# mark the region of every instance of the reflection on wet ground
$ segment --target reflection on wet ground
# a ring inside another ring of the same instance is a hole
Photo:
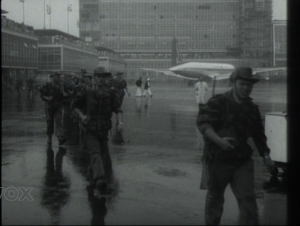
[[[2,198],[2,219],[4,224],[29,224],[33,225],[48,224],[82,224],[165,224],[198,225],[204,222],[204,205],[206,191],[199,190],[201,170],[202,138],[196,127],[197,108],[194,93],[185,83],[159,84],[153,81],[152,88],[154,97],[125,97],[123,105],[124,115],[124,124],[123,137],[125,144],[121,145],[117,142],[118,138],[114,126],[109,136],[110,142],[110,150],[113,163],[113,177],[111,185],[111,195],[98,199],[94,199],[86,178],[88,160],[85,153],[77,146],[75,141],[69,142],[63,147],[58,147],[58,142],[55,138],[51,149],[46,147],[46,123],[43,103],[37,95],[31,98],[20,96],[2,97],[2,187],[33,187],[31,195],[35,201],[11,202]],[[286,217],[286,196],[284,189],[278,190],[270,188],[267,193],[263,188],[264,183],[268,181],[269,177],[261,159],[256,152],[253,157],[255,165],[255,186],[262,224],[284,224]],[[281,84],[261,84],[254,88],[252,97],[259,106],[262,114],[272,111],[286,111],[286,86]],[[233,193],[227,188],[226,193],[226,200],[222,224],[237,225],[238,209]],[[229,89],[228,87],[216,88],[219,93]],[[136,87],[129,85],[129,89],[133,94]],[[115,125],[115,117],[112,124]]]

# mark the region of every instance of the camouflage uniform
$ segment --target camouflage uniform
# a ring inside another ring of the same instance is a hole
[[[78,117],[72,110],[72,105],[77,94],[78,90],[80,86],[79,85],[74,79],[75,75],[71,74],[67,74],[65,75],[64,84],[64,90],[66,94],[67,92],[67,103],[64,107],[64,121],[65,135],[67,139],[72,141],[72,143],[77,144],[78,144],[79,133],[78,122]]]
[[[82,149],[87,149],[87,135],[85,127],[82,122],[79,118],[76,112],[73,111],[76,115],[77,120],[79,128],[79,142],[81,146]],[[92,79],[92,76],[87,74],[84,75],[83,76],[83,82],[78,88],[76,92],[76,97],[75,95],[74,101],[79,95],[79,97],[83,95],[89,90],[93,90],[93,86],[92,82],[87,83],[85,80],[86,77],[90,77],[88,78]]]
[[[110,177],[112,166],[111,159],[109,154],[108,139],[108,131],[111,129],[112,125],[111,119],[113,112],[116,113],[122,112],[120,108],[120,101],[119,97],[116,92],[112,89],[106,84],[101,85],[103,86],[98,86],[97,89],[85,89],[83,93],[79,96],[78,96],[73,105],[73,108],[81,109],[82,112],[90,117],[89,123],[85,126],[87,137],[88,150],[90,154],[89,178],[91,183],[95,185],[99,179],[103,179],[107,181]]]
[[[244,102],[240,104],[236,103],[233,96],[233,89],[223,94],[217,95],[210,99],[206,105],[201,106],[197,120],[197,125],[201,133],[205,135],[205,130],[209,127],[213,127],[216,133],[220,135],[222,130],[226,129],[235,131],[235,139],[239,142],[234,145],[235,149],[228,151],[224,151],[204,136],[205,142],[203,161],[207,164],[208,176],[208,190],[206,199],[205,216],[205,221],[207,225],[219,225],[223,211],[224,197],[224,192],[227,185],[229,183],[236,198],[237,198],[241,214],[241,219],[243,224],[249,224],[254,225],[258,224],[258,214],[255,194],[254,191],[254,170],[253,161],[251,158],[253,152],[246,140],[251,136],[261,156],[270,151],[266,143],[266,138],[262,121],[258,106],[253,103],[250,97]],[[234,137],[234,134],[228,134],[227,137]]]
[[[52,136],[54,132],[54,121],[55,123],[55,134],[60,142],[65,140],[63,125],[63,110],[64,104],[65,106],[67,102],[65,97],[63,94],[63,87],[61,83],[55,83],[49,82],[47,83],[41,87],[40,92],[41,99],[45,101],[45,108],[47,123],[47,134],[48,136]],[[53,96],[53,99],[50,101],[46,100],[43,96]]]

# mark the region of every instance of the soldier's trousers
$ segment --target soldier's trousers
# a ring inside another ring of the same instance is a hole
[[[152,95],[152,93],[150,88],[146,89],[144,89],[143,96],[146,96],[146,92],[148,92],[151,97]]]
[[[64,139],[63,119],[63,107],[61,106],[52,106],[47,103],[45,103],[45,109],[47,124],[47,134],[48,136],[52,136],[54,133],[54,123],[55,125],[55,133],[56,137],[60,140]]]
[[[87,131],[86,137],[87,141],[87,149],[89,153],[90,157],[90,161],[89,170],[91,174],[92,179],[91,177],[90,179],[92,183],[96,183],[98,179],[103,179],[108,182],[110,178],[112,171],[112,164],[109,152],[108,141],[108,133],[107,131],[106,136],[100,136],[93,132]]]
[[[237,200],[240,212],[240,225],[259,225],[258,215],[258,211],[254,189],[254,170],[253,161],[254,160],[250,159],[240,165],[238,165],[219,163],[213,162],[208,164],[208,170],[209,174],[208,183],[208,190],[206,198],[205,215],[205,225],[219,225],[223,211],[224,197],[224,192],[227,185],[230,184],[232,190]]]

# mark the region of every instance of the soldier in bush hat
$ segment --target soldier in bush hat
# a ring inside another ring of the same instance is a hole
[[[112,164],[109,152],[108,143],[108,132],[112,126],[111,118],[113,113],[115,113],[117,117],[117,121],[119,122],[119,129],[121,129],[123,124],[122,125],[121,117],[122,111],[120,107],[120,100],[115,90],[111,89],[107,84],[105,80],[112,75],[105,68],[101,67],[97,67],[94,71],[94,77],[96,85],[96,89],[87,89],[76,100],[73,105],[74,110],[77,112],[84,126],[86,132],[87,146],[88,152],[90,156],[90,165],[88,169],[89,180],[91,185],[94,188],[96,193],[105,193],[107,185],[111,176],[112,170]]]
[[[253,76],[252,69],[253,68],[247,67],[238,67],[231,73],[230,77],[230,81],[233,83],[237,80],[239,79],[243,79],[248,81],[254,84],[254,83],[258,83],[256,82],[260,81],[260,77],[255,74]]]
[[[233,87],[230,91],[216,95],[209,100],[207,104],[200,107],[197,120],[197,125],[204,138],[205,142],[204,153],[202,158],[203,166],[202,180],[200,189],[208,189],[206,198],[205,217],[205,225],[220,225],[224,201],[224,192],[228,184],[230,184],[233,192],[238,201],[240,212],[240,225],[258,225],[258,212],[254,187],[254,172],[252,156],[253,151],[247,142],[251,136],[259,152],[260,156],[264,159],[264,163],[271,174],[277,169],[274,163],[270,157],[270,150],[267,145],[262,120],[258,106],[253,103],[250,95],[254,84],[260,79],[252,73],[252,69],[248,67],[237,67],[230,77]]]

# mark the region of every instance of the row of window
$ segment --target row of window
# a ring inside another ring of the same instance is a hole
[[[277,42],[286,43],[287,41],[287,27],[286,25],[284,26],[274,26],[274,36],[275,42]]]
[[[6,55],[2,55],[1,58],[2,67],[3,66],[10,67],[14,67],[31,68],[37,68],[37,60],[36,58],[32,58],[16,57]]]
[[[271,5],[273,3],[269,0],[256,0],[254,1],[243,1],[245,9],[246,8],[255,8],[253,7],[262,9],[266,8],[266,7]]]
[[[216,53],[181,53],[180,56],[181,59],[228,59],[232,58],[232,55],[230,53],[226,52],[222,53],[223,52],[218,52]],[[136,59],[137,61],[140,59],[171,59],[171,54],[164,53],[150,54],[139,54],[130,53],[132,54],[125,53],[120,55],[125,59]]]
[[[64,48],[63,59],[63,70],[74,71],[80,71],[81,68],[86,68],[87,71],[93,71],[98,64],[98,57],[87,53],[81,52],[76,51],[76,50]]]
[[[111,34],[107,34],[101,38],[104,41],[114,41],[118,42],[123,41],[153,41],[157,43],[159,43],[163,41],[170,41],[174,38],[168,35],[164,36],[156,36],[156,37],[150,34],[149,35],[151,36],[143,36],[146,34],[134,35],[133,37],[132,33],[124,33],[119,35]],[[211,33],[195,34],[187,35],[183,37],[179,38],[180,37],[176,36],[179,41],[187,41],[191,42],[208,41],[210,40],[215,41],[226,41],[230,40],[235,39],[237,38],[237,34],[229,32],[223,33],[224,32],[221,32],[217,33]],[[263,37],[262,35],[256,36],[259,37]]]
[[[117,12],[112,13],[98,14],[100,15],[83,12],[82,11],[80,19],[84,21],[88,20],[101,21],[137,21],[143,21],[148,22],[153,21],[157,22],[168,21],[172,22],[181,21],[224,21],[235,20],[239,18],[236,14],[228,13],[217,13],[219,14],[210,13],[196,14],[192,13],[186,14],[188,13],[168,13],[164,14],[150,13],[115,13]]]
[[[61,70],[61,66],[63,66],[63,70],[75,71],[79,71],[83,67],[87,69],[88,70],[93,70],[97,65],[97,56],[86,53],[80,52],[72,49],[66,48],[63,49],[63,61],[62,63],[61,52],[61,48],[57,47],[58,48],[43,47],[45,48],[39,48],[39,69],[42,70]]]
[[[100,46],[105,46],[106,48],[122,50],[123,49],[145,50],[160,50],[170,51],[172,47],[172,43],[168,42],[159,42],[161,43],[153,42],[99,42]],[[178,43],[178,47],[180,51],[180,49],[190,50],[211,49],[225,49],[229,46],[236,46],[237,44],[235,41],[231,40],[226,41],[222,40],[221,42],[202,42]]]
[[[122,63],[120,62],[111,61],[110,59],[108,66],[108,71],[112,72],[123,71],[124,71],[126,63],[125,65],[125,62]],[[99,65],[97,66],[102,66],[100,62],[99,61]]]
[[[275,43],[275,46],[274,51],[277,53],[286,53],[287,51],[287,43],[285,42],[277,43],[279,42]]]
[[[118,31],[119,32],[128,30],[138,32],[150,30],[162,31],[183,30],[190,31],[194,29],[197,30],[210,30],[214,31],[221,30],[234,30],[238,28],[237,23],[235,22],[222,21],[217,23],[213,22],[207,23],[159,23],[161,24],[153,23],[127,23],[119,22],[121,23],[115,22],[104,23],[92,22],[81,22],[80,27],[80,31]]]
[[[225,2],[209,3],[198,3],[194,1],[171,2],[167,3],[157,2],[146,2],[148,3],[142,2],[124,2],[124,1],[116,3],[110,2],[102,2],[99,4],[82,4],[81,9],[91,10],[90,9],[94,10],[99,8],[104,11],[112,12],[119,11],[117,12],[130,11],[139,11],[146,12],[152,11],[165,12],[174,11],[178,12],[187,11],[192,12],[199,11],[203,12],[207,11],[220,12],[238,10],[238,3],[232,3],[231,1],[227,2],[223,0]]]
[[[9,65],[12,66],[20,66],[20,62],[23,62],[23,66],[28,65],[28,63],[37,61],[37,42],[33,40],[22,37],[17,36],[5,33],[2,32],[1,51],[2,59],[5,60],[11,60],[16,62],[16,65]],[[2,65],[5,66],[4,62],[2,62]]]
[[[245,48],[258,47],[269,47],[271,46],[271,42],[268,42],[260,40],[252,40],[254,41],[249,41],[243,45]]]
[[[258,20],[254,21],[250,21],[244,24],[245,29],[246,28],[253,29],[266,29],[266,26],[268,26],[268,29],[271,29],[271,24],[267,24],[265,20]]]
[[[51,47],[45,47],[41,48],[40,46],[39,51],[39,59],[38,63],[39,67],[38,66],[39,70],[61,70],[61,48],[59,47],[49,48]]]
[[[153,61],[149,62],[143,61],[128,61],[127,64],[127,68],[141,68],[145,67],[160,68],[169,68],[171,65],[170,60],[165,60],[167,61]]]

